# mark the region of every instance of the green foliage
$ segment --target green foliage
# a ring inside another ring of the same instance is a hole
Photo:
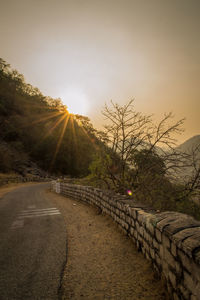
[[[88,174],[88,168],[94,154],[99,150],[97,149],[103,145],[98,139],[94,129],[88,118],[78,115],[70,115],[60,98],[54,99],[50,97],[46,97],[36,88],[25,82],[23,75],[19,74],[16,70],[12,70],[10,65],[0,58],[0,144],[6,142],[19,152],[22,151],[28,154],[30,158],[38,164],[43,169],[50,173],[62,175],[63,174],[74,176],[84,176]],[[0,170],[6,172],[13,168],[12,155],[5,154],[0,156]]]
[[[107,188],[110,188],[111,183],[108,175],[106,174],[108,173],[110,168],[112,168],[112,160],[109,154],[105,153],[100,153],[95,155],[93,160],[89,167],[90,174],[90,178],[97,181],[97,182],[101,181],[105,184]]]
[[[133,161],[136,168],[140,173],[147,173],[147,172],[154,175],[163,175],[165,174],[165,170],[166,168],[164,162],[160,156],[153,151],[146,149],[142,149],[141,151],[137,150],[135,150],[132,156],[132,161]]]

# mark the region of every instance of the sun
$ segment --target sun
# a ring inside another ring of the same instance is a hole
[[[66,90],[61,94],[61,98],[64,104],[65,105],[67,106],[69,113],[83,115],[87,115],[89,108],[89,103],[86,95],[81,90],[74,88],[70,88]]]

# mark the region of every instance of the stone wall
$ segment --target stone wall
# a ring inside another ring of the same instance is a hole
[[[200,300],[200,222],[196,221],[191,217],[187,215],[175,212],[164,212],[160,213],[150,212],[139,206],[131,199],[114,193],[109,191],[104,191],[96,188],[76,185],[54,181],[51,185],[52,190],[65,196],[86,202],[96,206],[104,213],[110,215],[119,225],[123,230],[133,241],[136,245],[138,249],[142,251],[145,257],[152,262],[152,264],[166,282],[168,291],[171,299],[178,300]]]

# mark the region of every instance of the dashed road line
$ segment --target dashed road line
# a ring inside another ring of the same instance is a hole
[[[30,209],[21,211],[18,217],[19,219],[26,218],[37,217],[42,216],[40,217],[45,216],[59,215],[60,213],[60,212],[57,208],[53,207],[53,208],[34,209]]]
[[[56,212],[56,211],[54,212],[40,213],[35,214],[37,213],[31,214],[21,215],[18,217],[19,219],[28,218],[40,217],[45,216],[60,215],[60,212]]]
[[[20,228],[22,228],[24,225],[24,220],[23,219],[20,219],[16,220],[12,223],[11,228],[13,230]]]
[[[58,212],[58,209],[56,208],[46,208],[44,209],[34,209],[22,210],[21,213],[25,213],[30,212],[28,213],[36,212],[51,211],[57,210]]]
[[[53,207],[54,208],[49,208],[33,209],[33,205],[31,208],[29,205],[28,209],[24,210],[23,210],[18,214],[17,219],[12,223],[11,228],[13,230],[21,228],[24,226],[24,220],[27,218],[31,218],[48,216],[52,216],[59,215],[61,214],[59,210],[57,208]]]

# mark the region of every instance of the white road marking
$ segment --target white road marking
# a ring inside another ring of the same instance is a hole
[[[13,230],[15,229],[22,228],[24,225],[24,220],[22,219],[17,219],[19,220],[14,221],[11,226],[12,231]]]
[[[34,215],[41,214],[47,214],[56,213],[54,212],[59,213],[60,213],[59,210],[54,210],[52,211],[44,211],[40,212],[40,211],[35,212],[31,212],[23,213],[19,214],[19,216]]]
[[[39,214],[35,214],[29,215],[31,214],[27,215],[20,216],[17,218],[21,219],[28,218],[40,217],[47,216],[57,215],[60,215],[60,212],[53,212],[49,213],[45,213]]]
[[[53,207],[54,208],[46,208],[38,209],[34,209],[33,210],[34,206],[29,206],[27,210],[23,210],[18,214],[17,219],[12,223],[11,228],[13,230],[20,228],[22,228],[24,225],[24,220],[27,218],[33,218],[37,217],[50,216],[59,215],[61,214],[59,210],[58,209]]]
[[[32,212],[37,212],[40,211],[38,212],[47,211],[53,211],[58,209],[56,208],[46,208],[42,209],[36,209],[22,210],[21,213]]]
[[[27,209],[33,209],[37,207],[35,205],[31,205],[27,207],[29,208]]]
[[[20,213],[18,218],[26,218],[42,216],[55,215],[61,214],[60,213],[60,212],[57,208],[53,207],[53,208],[34,209],[20,211],[22,212]]]

